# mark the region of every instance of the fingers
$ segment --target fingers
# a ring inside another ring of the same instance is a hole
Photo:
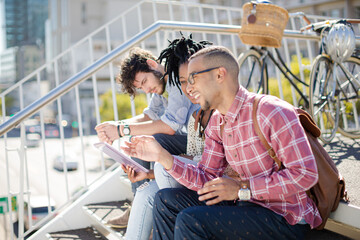
[[[218,177],[218,178],[213,179],[207,182],[202,186],[205,187],[206,187],[218,184],[223,183],[223,178]]]
[[[214,193],[214,192],[219,190],[223,187],[219,184],[217,185],[212,185],[205,187],[204,187],[196,192],[200,195],[199,200],[202,201],[206,200],[210,198],[214,197],[214,195],[209,193]]]
[[[97,131],[101,131],[109,125],[109,123],[105,122],[103,123],[101,123],[95,126],[95,130]]]
[[[131,156],[130,153],[130,148],[125,146],[120,146],[120,147],[124,152],[125,154]]]
[[[211,186],[209,186],[208,189],[214,189],[214,191],[210,191],[203,194],[204,195],[199,196],[199,201],[206,201],[206,205],[213,205],[218,203],[224,200],[223,195],[221,190],[218,190],[219,186],[215,185]]]
[[[113,141],[108,137],[104,131],[100,131],[98,132],[97,133],[98,137],[101,142],[105,142],[111,145]]]
[[[138,181],[136,179],[135,171],[131,166],[126,166],[126,169],[129,180],[133,183]]]
[[[211,206],[209,205],[214,205],[223,201],[225,200],[219,197],[221,196],[219,196],[210,200],[206,201],[206,205]]]
[[[236,181],[232,180],[233,179],[221,178],[216,178],[204,184],[204,187],[197,192],[199,195],[199,200],[202,201],[206,201],[207,206],[208,205],[213,205],[225,200],[233,200],[237,198],[237,194],[239,187],[239,186]]]
[[[223,178],[216,178],[214,179],[209,181],[204,184],[202,189],[199,190],[198,193],[200,195],[204,194],[208,192],[218,190],[220,186],[224,183]]]

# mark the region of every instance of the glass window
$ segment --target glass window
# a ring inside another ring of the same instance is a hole
[[[355,18],[360,19],[360,7],[355,7]]]
[[[330,10],[330,16],[332,17],[339,18],[343,17],[340,15],[344,15],[342,13],[344,9],[334,9]]]

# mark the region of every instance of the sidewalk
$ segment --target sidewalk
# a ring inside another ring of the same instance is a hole
[[[325,148],[333,159],[339,171],[345,180],[345,186],[347,190],[350,201],[352,205],[360,206],[360,189],[358,184],[360,181],[360,139],[351,139],[344,137],[340,135],[337,135],[330,144],[324,145]]]

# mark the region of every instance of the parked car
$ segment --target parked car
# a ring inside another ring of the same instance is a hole
[[[31,227],[30,224],[29,213],[28,209],[30,208],[32,221],[32,225],[34,225],[44,218],[49,214],[48,210],[49,200],[48,202],[48,197],[44,195],[39,195],[41,196],[32,196],[30,199],[30,204],[26,201],[24,199],[24,225],[27,230]],[[56,207],[56,204],[54,200],[50,198],[50,207],[51,211],[54,211]],[[39,228],[46,223],[42,224],[37,228]]]
[[[78,161],[71,157],[67,155],[65,157],[61,155],[57,156],[56,156],[53,161],[53,168],[59,171],[64,171],[64,162],[67,169],[69,171],[77,170],[78,166]],[[65,158],[65,162],[64,160]]]

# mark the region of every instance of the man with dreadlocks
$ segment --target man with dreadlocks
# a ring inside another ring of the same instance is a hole
[[[153,223],[152,214],[152,206],[155,195],[158,190],[164,188],[173,188],[182,186],[166,172],[159,163],[148,173],[135,173],[134,169],[129,166],[123,168],[128,174],[130,181],[138,181],[147,178],[155,178],[156,181],[151,181],[142,185],[138,188],[133,202],[126,233],[126,239],[138,240],[145,239],[149,239]],[[188,38],[182,37],[171,42],[168,47],[161,52],[159,59],[160,62],[165,61],[166,76],[178,86],[180,86],[184,94],[194,103],[195,99],[190,97],[185,91],[187,83],[187,59],[194,53],[205,47],[210,43],[205,41],[197,42],[193,41],[191,34]],[[212,110],[204,111],[196,109],[190,117],[187,129],[188,130],[186,155],[181,156],[182,161],[189,164],[196,165],[197,160],[200,160],[203,149],[204,137],[204,130],[212,114]]]
[[[101,123],[95,127],[100,140],[112,144],[113,141],[126,135],[152,135],[166,150],[175,155],[184,154],[186,150],[187,139],[185,127],[190,116],[195,110],[199,109],[199,105],[192,104],[190,100],[182,93],[179,82],[174,80],[179,76],[167,73],[174,73],[173,69],[178,69],[178,62],[165,54],[175,48],[178,44],[186,46],[185,52],[194,53],[209,42],[194,42],[191,38],[180,41],[171,43],[162,53],[158,62],[151,52],[139,48],[135,48],[130,51],[128,56],[123,60],[120,66],[120,72],[117,78],[117,82],[122,86],[122,90],[134,97],[137,89],[141,89],[146,93],[153,93],[149,106],[144,110],[143,114],[125,121],[115,122],[114,121]],[[109,220],[108,224],[114,227],[122,228],[126,227],[130,211],[130,207],[121,215]],[[146,175],[144,173],[136,175],[132,180],[132,189],[134,193],[139,186],[149,179],[154,178],[153,171]],[[146,168],[150,169],[150,164],[138,159],[134,159]],[[161,65],[162,59],[170,59],[165,64],[165,68]],[[168,98],[163,96],[165,90],[168,94]],[[132,173],[122,166],[125,172]],[[178,49],[177,54],[183,54]]]

